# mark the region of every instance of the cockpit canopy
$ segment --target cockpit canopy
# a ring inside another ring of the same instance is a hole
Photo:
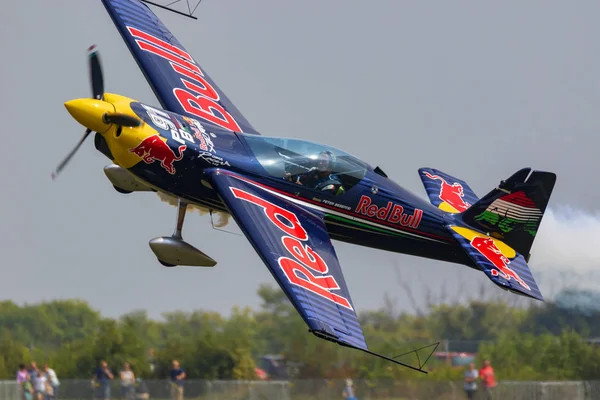
[[[324,176],[328,171],[333,179],[340,181],[346,191],[360,181],[367,173],[368,165],[355,157],[338,149],[318,143],[309,141],[289,138],[269,137],[248,134],[243,136],[257,160],[271,177],[290,180],[297,183],[297,178],[312,170],[322,171]]]

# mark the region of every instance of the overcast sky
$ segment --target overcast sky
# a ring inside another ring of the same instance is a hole
[[[600,2],[592,1],[558,1],[450,2],[327,0],[202,0],[195,21],[154,8],[159,17],[254,126],[265,135],[295,137],[323,142],[346,150],[383,169],[395,181],[426,198],[416,169],[427,165],[466,180],[480,197],[523,166],[557,172],[558,180],[550,204],[553,214],[546,215],[532,253],[531,267],[544,295],[550,295],[554,286],[545,276],[550,271],[563,271],[563,280],[576,271],[580,281],[592,282],[589,273],[600,266],[596,248],[599,235],[598,202],[600,198],[598,152],[600,125],[600,50],[598,46]],[[100,0],[6,1],[0,14],[0,103],[3,126],[0,177],[2,182],[0,299],[10,299],[20,304],[60,298],[82,298],[109,317],[143,307],[155,318],[165,311],[203,309],[227,312],[235,305],[258,307],[257,286],[274,280],[245,237],[213,231],[208,215],[187,214],[183,237],[219,262],[213,269],[161,267],[148,245],[150,239],[173,232],[176,210],[151,193],[117,194],[101,170],[109,162],[88,140],[56,182],[49,175],[85,130],[71,118],[62,104],[69,99],[90,96],[86,50],[94,42],[101,52],[106,90],[159,105]],[[395,263],[406,281],[413,281],[418,300],[425,286],[436,292],[447,281],[449,294],[472,293],[483,283],[488,291],[502,293],[484,274],[463,267],[334,242],[357,309],[379,308],[385,292],[398,299],[399,308],[411,307],[395,273]],[[233,221],[227,229],[240,233]],[[571,215],[560,211],[568,205]]]

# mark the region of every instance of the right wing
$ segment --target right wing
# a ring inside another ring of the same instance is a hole
[[[425,360],[418,368],[372,352],[368,348],[338,260],[323,220],[323,216],[302,206],[297,200],[251,180],[241,175],[222,170],[212,170],[210,179],[212,185],[228,208],[236,222],[313,334],[323,339],[354,348],[421,372]],[[404,354],[416,353],[419,349]]]
[[[197,118],[230,131],[259,134],[205,72],[202,71],[197,63],[147,5],[139,0],[102,0],[109,14],[162,106],[166,110],[193,118]]]

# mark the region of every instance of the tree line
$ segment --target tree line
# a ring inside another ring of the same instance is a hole
[[[264,285],[257,290],[262,302],[260,309],[234,308],[229,317],[203,310],[165,313],[162,321],[150,319],[144,311],[134,311],[116,319],[104,317],[82,300],[60,300],[20,306],[10,301],[0,302],[0,379],[14,379],[19,364],[34,360],[39,364],[48,362],[62,379],[90,378],[99,360],[106,360],[115,373],[126,361],[131,364],[137,376],[149,379],[165,379],[172,359],[178,359],[190,379],[255,379],[255,367],[263,355],[280,354],[294,363],[297,378],[402,379],[461,379],[462,370],[448,366],[433,358],[426,366],[433,372],[427,375],[408,370],[372,356],[313,337],[279,287]],[[486,358],[491,359],[499,379],[590,379],[600,377],[600,348],[588,341],[589,337],[600,337],[600,307],[578,308],[575,303],[563,300],[589,295],[579,291],[566,291],[555,301],[524,307],[497,300],[474,299],[461,304],[431,304],[426,311],[397,313],[387,298],[382,309],[358,313],[369,347],[373,350],[389,356],[444,339],[481,341],[478,347],[478,362]],[[415,356],[405,356],[402,360],[411,363],[417,362]]]

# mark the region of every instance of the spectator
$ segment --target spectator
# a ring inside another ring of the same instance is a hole
[[[16,380],[19,385],[19,389],[22,394],[21,398],[26,395],[24,388],[25,384],[25,382],[28,382],[29,377],[25,364],[19,364],[19,369],[17,373]]]
[[[183,369],[181,369],[178,361],[173,359],[172,365],[172,369],[170,370],[171,388],[171,400],[183,400],[183,381],[186,377],[186,374]]]
[[[32,361],[30,364],[30,369],[29,367],[28,374],[29,374],[31,383],[35,389],[36,383],[36,381],[39,374],[39,369],[38,371],[37,365],[35,361]]]
[[[124,363],[124,369],[120,371],[121,389],[121,397],[124,399],[132,399],[135,394],[135,376],[133,372],[129,363]]]
[[[477,389],[477,385],[476,381],[478,377],[478,372],[475,368],[474,364],[470,363],[467,369],[464,374],[464,389],[466,393],[468,399],[474,399],[475,394]]]
[[[96,370],[93,380],[98,383],[103,397],[106,400],[110,399],[110,385],[111,381],[114,377],[110,370],[106,361],[102,360],[99,366]]]
[[[351,379],[346,379],[346,385],[344,389],[342,394],[346,400],[357,400],[356,396],[355,398],[353,383]]]
[[[156,367],[156,365],[155,350],[152,348],[150,348],[148,352],[148,359],[150,368],[150,372],[154,372]]]
[[[27,400],[33,400],[34,389],[31,383],[31,380],[29,374],[27,374],[26,379],[26,380],[23,384],[23,391],[24,399]]]
[[[46,363],[43,368],[45,373],[48,377],[48,381],[52,389],[52,394],[50,397],[55,400],[58,398],[58,387],[60,383],[54,370]]]
[[[18,370],[16,379],[19,384],[22,384],[27,380],[28,372],[24,363],[19,365],[19,370]]]
[[[493,390],[497,385],[495,377],[494,371],[489,360],[484,360],[484,367],[480,369],[479,374],[482,381],[482,385],[484,389],[486,394],[486,398],[489,400],[493,400]]]
[[[34,390],[35,390],[35,394],[34,398],[37,400],[45,400],[48,393],[47,388],[47,378],[46,374],[45,374],[40,371],[36,371],[38,372],[37,376],[33,384]],[[37,366],[36,369],[37,370]]]

